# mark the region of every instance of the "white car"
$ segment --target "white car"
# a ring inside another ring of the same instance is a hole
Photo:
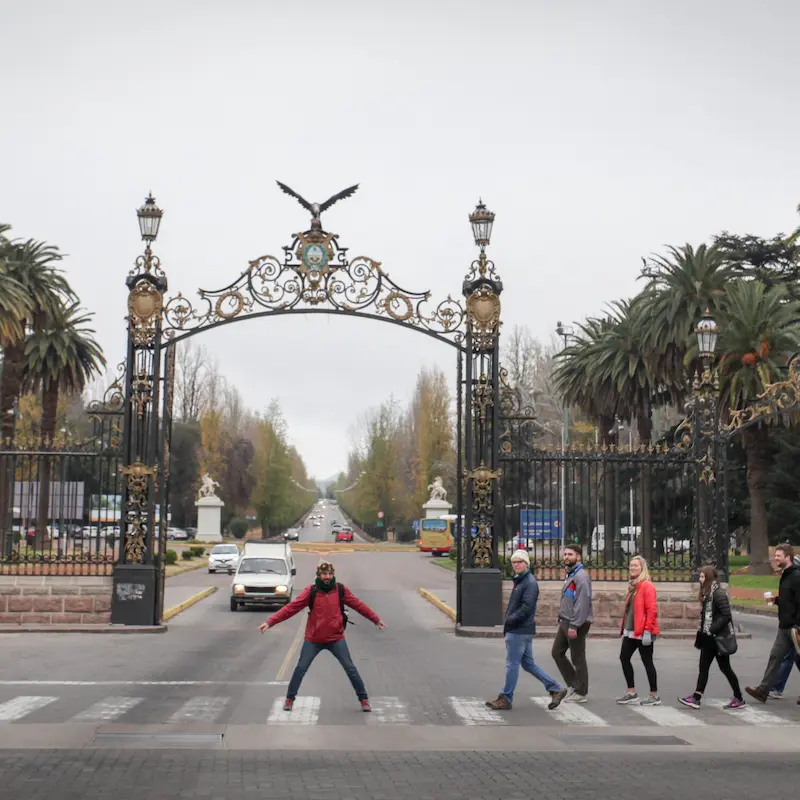
[[[254,542],[246,542],[236,573],[231,585],[230,609],[233,613],[242,607],[256,605],[283,606],[292,600],[296,568],[290,544],[286,542],[281,544]]]
[[[237,568],[239,561],[239,548],[234,544],[217,544],[211,550],[208,557],[208,569],[209,573],[220,571],[232,572]]]

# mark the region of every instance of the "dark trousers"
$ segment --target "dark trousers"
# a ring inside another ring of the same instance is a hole
[[[791,629],[780,629],[779,627],[769,655],[767,667],[761,682],[758,688],[765,693],[770,691],[775,686],[778,681],[781,671],[782,664],[788,653],[794,653],[794,645],[791,636]]]
[[[641,640],[628,637],[623,637],[621,646],[620,659],[628,690],[635,688],[634,673],[631,661],[633,655],[638,649],[647,677],[651,693],[657,693],[657,673],[653,662],[654,652],[654,644],[644,645]]]
[[[287,698],[291,699],[295,698],[305,675],[318,654],[324,650],[328,650],[338,661],[347,675],[360,701],[368,698],[367,691],[358,671],[353,662],[346,641],[342,639],[334,642],[318,644],[306,641],[303,644],[298,663],[292,675],[287,691]]]
[[[739,700],[743,699],[738,679],[731,667],[729,656],[719,654],[713,637],[708,637],[710,641],[703,644],[700,650],[699,670],[696,693],[702,695],[707,685],[711,664],[716,660],[721,672],[727,678],[735,698]]]
[[[568,638],[568,626],[560,624],[553,644],[551,654],[567,686],[573,688],[576,694],[584,695],[588,693],[589,678],[586,657],[586,640],[592,623],[587,622],[577,629],[577,636],[573,639]],[[570,659],[566,654],[569,649]]]

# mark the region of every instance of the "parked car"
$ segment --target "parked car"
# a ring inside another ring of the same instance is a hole
[[[167,540],[188,540],[189,536],[187,532],[183,530],[178,528],[167,528]]]

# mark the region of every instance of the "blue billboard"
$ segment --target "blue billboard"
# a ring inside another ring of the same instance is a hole
[[[520,523],[519,534],[521,540],[534,540],[561,539],[561,511],[549,509],[529,509],[520,511]]]

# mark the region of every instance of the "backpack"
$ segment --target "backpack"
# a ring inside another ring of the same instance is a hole
[[[345,588],[343,584],[337,583],[340,607],[343,620],[343,626],[346,630],[348,624],[354,625],[355,623],[349,620],[344,603],[344,596]],[[318,590],[314,584],[311,589],[308,608],[310,614],[313,609],[315,600]]]

